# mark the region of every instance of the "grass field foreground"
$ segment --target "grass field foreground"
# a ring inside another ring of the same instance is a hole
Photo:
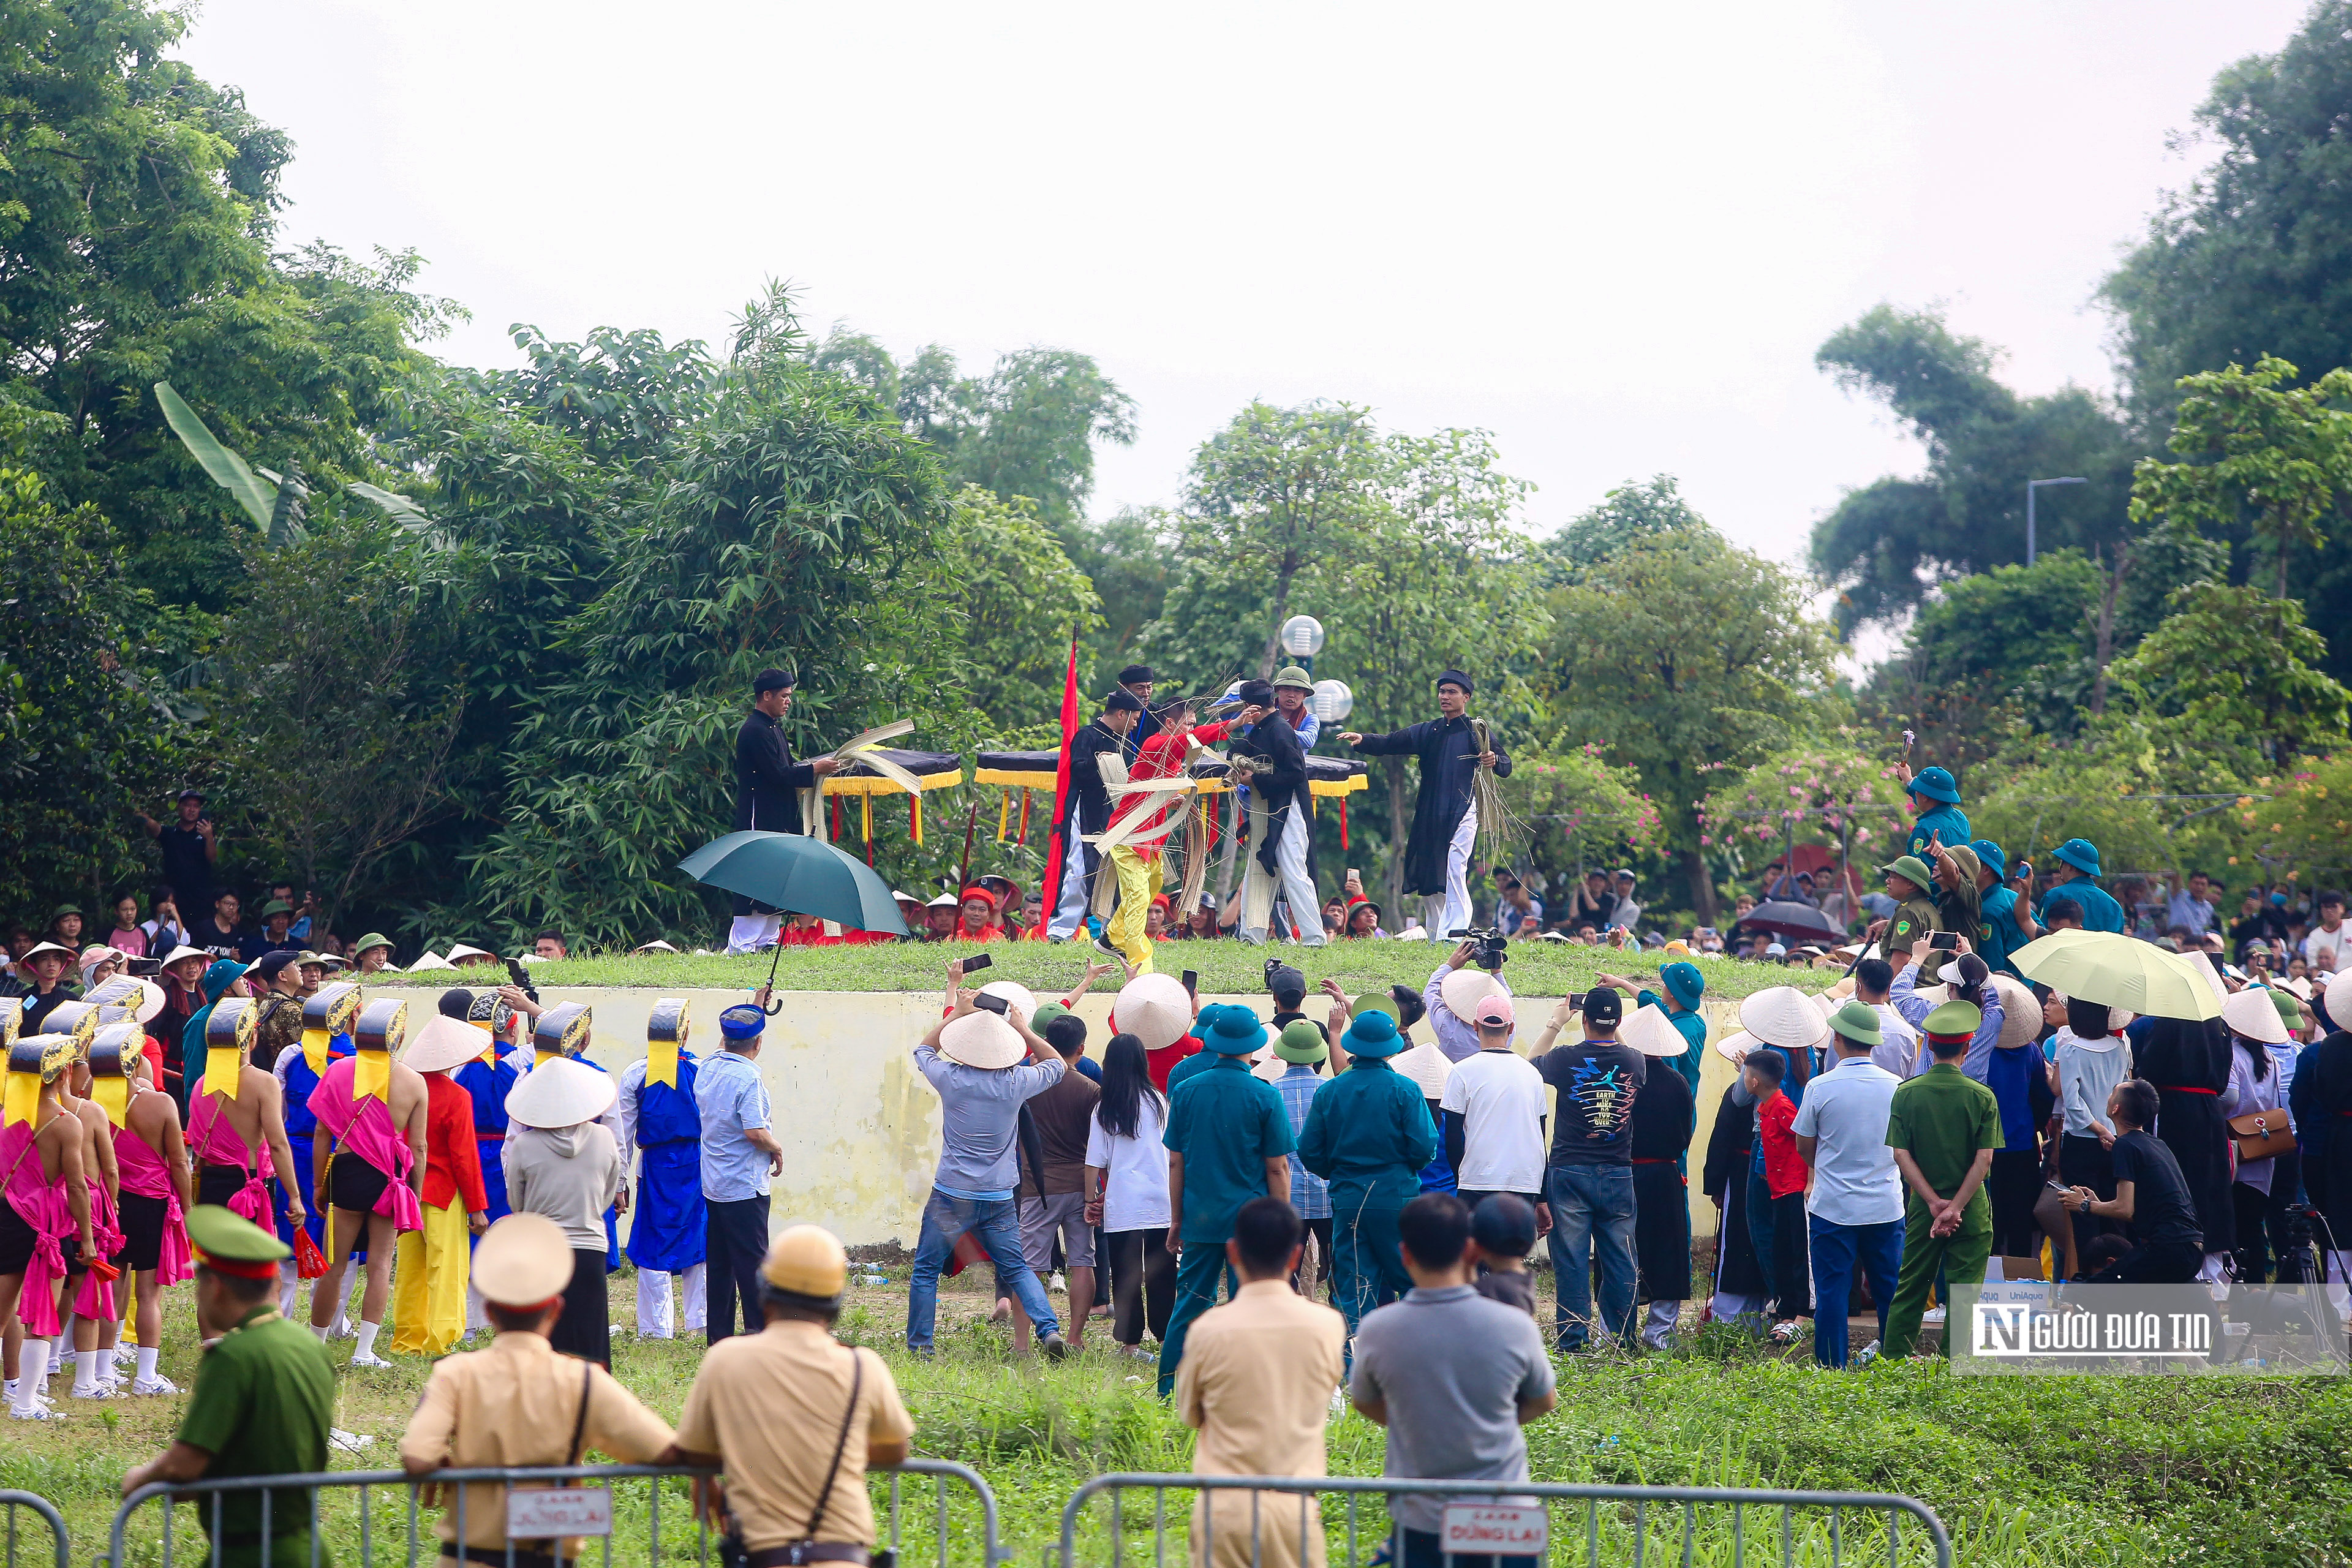
[[[1717,1327],[1679,1337],[1666,1354],[1582,1356],[1560,1361],[1560,1408],[1527,1430],[1536,1478],[1546,1480],[1903,1492],[1926,1500],[1952,1531],[1958,1563],[1992,1568],[2203,1563],[2275,1568],[2352,1564],[2352,1388],[2344,1379],[2259,1381],[1955,1377],[1936,1362],[1890,1363],[1840,1375]],[[995,1489],[1011,1560],[1034,1565],[1057,1540],[1061,1508],[1086,1478],[1110,1471],[1182,1471],[1191,1465],[1192,1436],[1151,1393],[1150,1367],[1110,1355],[1106,1336],[1068,1363],[1012,1360],[1005,1331],[984,1321],[984,1289],[971,1273],[944,1289],[938,1360],[920,1363],[904,1354],[905,1280],[855,1289],[840,1332],[886,1356],[917,1423],[916,1452],[975,1467]],[[56,1426],[0,1425],[0,1484],[41,1493],[67,1513],[77,1562],[102,1552],[121,1474],[167,1443],[184,1399],[59,1402],[70,1419]],[[340,1373],[336,1426],[373,1440],[332,1460],[335,1469],[388,1468],[430,1365],[404,1356],[391,1372]],[[667,1420],[677,1417],[700,1356],[700,1341],[643,1342],[625,1332],[614,1337],[614,1372]],[[1384,1447],[1381,1431],[1352,1413],[1332,1419],[1328,1452],[1334,1475],[1379,1475]],[[933,1568],[931,1484],[910,1477],[905,1489],[906,1568]],[[195,1361],[188,1293],[173,1292],[164,1372],[187,1388]],[[644,1485],[620,1494],[614,1562],[645,1562]],[[694,1560],[682,1483],[669,1483],[662,1503],[666,1562]],[[979,1563],[977,1512],[950,1488],[950,1559],[960,1568]],[[1694,1563],[1731,1563],[1727,1511],[1702,1511]],[[1643,1556],[1680,1561],[1678,1522],[1665,1510],[1653,1514]],[[383,1496],[373,1510],[378,1552],[404,1534],[405,1500]],[[1631,1513],[1604,1513],[1604,1561],[1633,1561]],[[1778,1519],[1748,1512],[1749,1560],[1778,1560]],[[356,1563],[355,1506],[344,1496],[330,1508],[342,1563]],[[1096,1506],[1081,1531],[1083,1562],[1108,1562],[1108,1512]],[[161,1562],[159,1517],[151,1504],[133,1531],[134,1563]],[[1556,1549],[1581,1562],[1582,1515],[1555,1514]],[[1132,1507],[1126,1561],[1151,1563],[1145,1510]],[[1798,1561],[1828,1562],[1825,1521],[1797,1532]],[[630,1322],[635,1279],[626,1269],[613,1279],[614,1321]],[[1868,1561],[1869,1530],[1848,1518],[1843,1543],[1849,1561]],[[194,1512],[181,1510],[173,1560],[194,1562]],[[1177,1534],[1189,1500],[1171,1494],[1168,1515]],[[1341,1509],[1325,1514],[1339,1562]],[[1365,1530],[1378,1532],[1379,1509],[1366,1505]],[[1906,1563],[1926,1543],[1906,1532]]]

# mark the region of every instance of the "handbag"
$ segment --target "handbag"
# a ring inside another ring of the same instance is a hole
[[[2249,1112],[2229,1120],[2228,1127],[2234,1139],[2239,1163],[2272,1158],[2295,1150],[2298,1142],[2288,1125],[2288,1114],[2284,1109]]]

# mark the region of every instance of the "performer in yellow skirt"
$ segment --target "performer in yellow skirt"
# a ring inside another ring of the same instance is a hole
[[[473,1097],[455,1080],[453,1070],[480,1055],[484,1036],[469,1024],[436,1014],[409,1043],[401,1060],[422,1076],[427,1090],[426,1153],[422,1229],[400,1234],[396,1245],[393,1350],[439,1358],[452,1351],[466,1332],[470,1237],[487,1229],[488,1204],[476,1141]]]

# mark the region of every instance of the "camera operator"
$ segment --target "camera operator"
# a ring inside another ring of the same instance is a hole
[[[1475,1003],[1490,994],[1512,994],[1500,972],[1506,958],[1507,944],[1498,931],[1467,932],[1465,937],[1431,977],[1423,992],[1423,1005],[1433,1025],[1439,1047],[1453,1063],[1474,1057],[1481,1047],[1473,1015]],[[1492,984],[1475,984],[1456,980],[1449,989],[1448,977],[1463,974],[1479,975]],[[1449,1000],[1459,1000],[1460,1008],[1449,1005]]]

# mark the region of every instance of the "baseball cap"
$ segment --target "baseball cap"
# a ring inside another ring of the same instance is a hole
[[[1474,1023],[1488,1026],[1509,1026],[1515,1024],[1515,1015],[1509,995],[1497,992],[1489,994],[1479,1002],[1474,1009]]]
[[[1615,989],[1604,986],[1596,988],[1587,994],[1582,1012],[1589,1022],[1599,1024],[1614,1024],[1622,1020],[1623,1012],[1622,996]]]

